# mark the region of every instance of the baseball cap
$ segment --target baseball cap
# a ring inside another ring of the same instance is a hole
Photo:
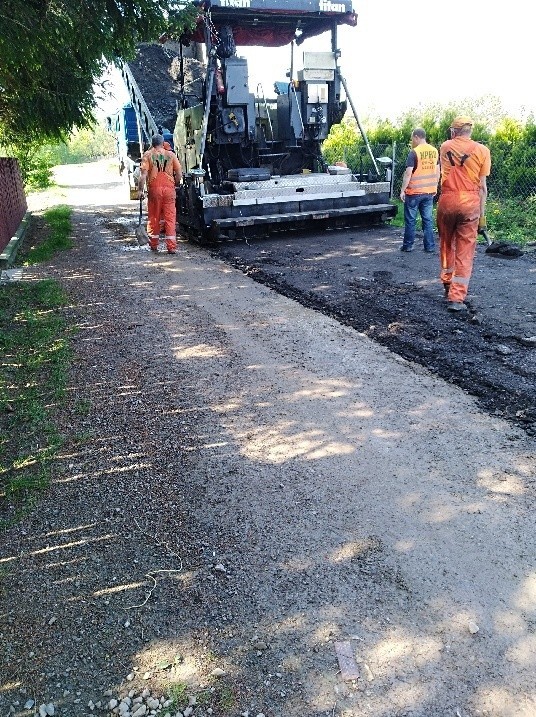
[[[460,129],[467,125],[471,126],[474,124],[472,119],[467,116],[458,116],[451,123],[450,127],[454,129]]]

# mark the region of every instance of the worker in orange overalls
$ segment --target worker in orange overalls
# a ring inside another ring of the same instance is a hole
[[[454,119],[450,128],[450,138],[440,146],[441,192],[437,209],[437,223],[440,241],[441,270],[440,275],[448,302],[448,309],[452,311],[461,311],[467,308],[464,303],[471,275],[476,248],[477,232],[486,229],[485,208],[487,196],[487,181],[491,168],[491,158],[489,149],[471,139],[473,122],[469,117],[461,116]]]
[[[163,215],[166,246],[168,253],[172,254],[176,253],[177,246],[176,235],[176,189],[182,178],[182,172],[180,164],[175,154],[164,148],[164,138],[160,135],[155,135],[152,139],[152,147],[144,153],[141,161],[138,185],[139,197],[143,196],[146,182],[148,189],[148,218],[147,229],[151,250],[156,252],[158,248],[160,228],[160,219]]]
[[[160,218],[159,225],[159,231],[161,237],[165,232],[165,220],[162,213]],[[173,152],[171,145],[168,141],[164,141],[163,144],[164,149]]]

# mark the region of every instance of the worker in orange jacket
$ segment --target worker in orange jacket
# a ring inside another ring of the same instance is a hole
[[[148,218],[147,229],[151,250],[156,252],[158,248],[160,229],[160,219],[163,215],[166,246],[168,253],[175,254],[177,249],[176,232],[176,187],[180,184],[182,177],[182,172],[180,164],[175,154],[163,147],[164,141],[163,136],[157,134],[152,139],[152,147],[144,153],[141,161],[138,185],[139,197],[143,196],[146,183],[148,188]]]
[[[471,139],[473,122],[469,117],[459,116],[453,120],[450,129],[450,138],[440,146],[441,192],[437,209],[437,223],[440,241],[441,278],[448,303],[448,309],[452,311],[462,311],[467,308],[464,303],[472,271],[478,231],[486,229],[485,209],[487,196],[487,181],[491,168],[491,158],[489,149]]]
[[[427,142],[425,129],[415,128],[412,133],[411,140],[411,150],[408,155],[401,187],[400,198],[404,205],[404,236],[401,251],[412,252],[415,239],[417,214],[420,214],[422,222],[424,251],[430,253],[435,252],[435,241],[433,227],[433,203],[439,180],[438,150]]]

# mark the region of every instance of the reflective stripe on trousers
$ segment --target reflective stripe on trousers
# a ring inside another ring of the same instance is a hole
[[[153,248],[157,248],[160,229],[160,221],[163,216],[164,222],[164,229],[166,236],[166,243],[168,250],[176,250],[176,209],[175,198],[176,200],[175,188],[170,182],[168,177],[160,172],[150,184],[148,192],[148,218],[147,229],[150,239],[150,243]]]
[[[475,256],[480,206],[479,193],[464,193],[462,197],[456,192],[446,192],[441,194],[438,204],[437,213],[437,223],[440,240],[440,252],[441,266],[440,279],[445,284],[451,284],[448,296],[449,301],[463,302],[467,294]]]

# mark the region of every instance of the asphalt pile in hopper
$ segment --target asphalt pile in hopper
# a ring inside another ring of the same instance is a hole
[[[180,97],[181,88],[180,83],[180,60],[179,49],[177,43],[153,44],[139,44],[134,59],[127,63],[135,79],[149,109],[158,127],[164,127],[173,132],[176,123],[177,103]],[[205,65],[197,59],[186,57],[183,59],[185,80],[185,95],[190,105],[199,104],[202,100],[203,81],[205,74]]]

